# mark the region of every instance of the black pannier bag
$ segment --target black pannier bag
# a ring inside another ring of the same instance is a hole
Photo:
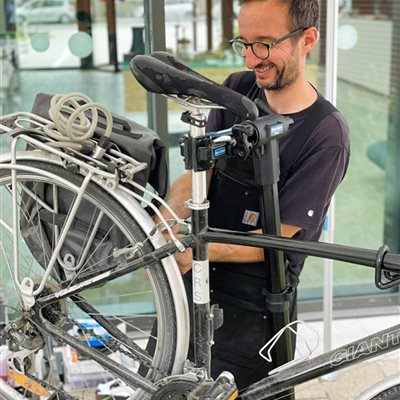
[[[167,190],[168,182],[167,150],[157,133],[127,118],[112,114],[113,118],[113,127],[111,137],[111,142],[118,146],[119,150],[138,161],[147,163],[148,168],[137,173],[133,179],[144,187],[148,183],[159,193],[161,197],[165,196]],[[53,96],[45,93],[39,93],[36,97],[31,111],[35,114],[50,120],[49,112],[51,100]],[[99,113],[97,128],[95,129],[94,136],[99,139],[104,131],[106,118]]]
[[[110,140],[123,153],[141,162],[147,163],[148,168],[134,175],[134,181],[144,186],[149,183],[162,198],[166,194],[168,182],[168,173],[166,155],[167,149],[155,132],[137,123],[122,117],[113,114],[113,127]],[[53,213],[38,205],[38,201],[27,193],[23,192],[21,200],[24,210],[20,217],[21,231],[26,243],[34,257],[42,267],[46,267],[54,249],[54,238],[55,226],[61,231],[73,200],[73,194],[69,191],[59,188],[57,204],[58,208],[57,214]],[[85,270],[92,269],[100,269],[112,260],[112,253],[115,248],[122,248],[128,244],[127,239],[119,229],[110,229],[112,222],[109,217],[103,216],[92,245],[89,251],[90,259],[85,262]],[[83,199],[60,253],[60,257],[63,262],[71,259],[79,262],[84,244],[93,228],[93,214],[96,208],[88,201]],[[39,182],[31,183],[31,191],[53,209],[54,204],[53,191],[51,185]],[[52,95],[40,93],[36,98],[31,112],[50,120],[49,111]],[[105,129],[105,117],[100,114],[94,137],[100,138]],[[60,263],[56,262],[55,267],[59,275],[65,279]]]

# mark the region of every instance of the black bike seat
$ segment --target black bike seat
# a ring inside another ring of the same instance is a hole
[[[154,93],[169,95],[190,96],[204,99],[226,108],[234,114],[244,119],[255,120],[258,116],[258,110],[256,105],[247,97],[226,87],[212,81],[195,71],[191,69],[178,59],[167,53],[161,52],[157,52],[151,55],[138,55],[132,58],[130,65],[132,73],[140,84],[147,90]]]

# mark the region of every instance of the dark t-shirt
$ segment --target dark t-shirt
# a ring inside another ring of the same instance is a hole
[[[297,155],[284,183],[279,191],[279,200],[281,223],[298,226],[303,229],[294,236],[299,239],[310,240],[318,240],[321,233],[325,216],[328,210],[331,198],[346,172],[349,160],[349,131],[346,122],[340,113],[335,111],[323,119],[314,129]],[[218,160],[216,168],[241,181],[255,185],[254,178],[254,172],[251,159],[226,158]],[[289,130],[290,133],[279,141],[279,151],[281,155],[290,147],[293,142],[294,135],[302,129],[306,120],[324,99],[319,93],[316,102],[302,111],[292,114],[288,114],[294,121]],[[207,131],[217,131],[228,127],[225,123],[227,110],[211,110],[207,125]],[[286,253],[285,255],[298,274],[305,257],[297,254]],[[253,100],[259,98],[266,102],[265,92],[254,84],[247,95]],[[224,84],[234,90],[243,73],[236,73],[229,76]],[[211,207],[217,209],[224,206],[223,201],[224,195],[214,196],[222,202],[211,202]],[[239,204],[241,199],[236,199]]]

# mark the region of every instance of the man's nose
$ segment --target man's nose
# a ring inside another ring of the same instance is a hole
[[[263,60],[255,55],[252,50],[250,46],[249,45],[246,49],[244,56],[244,61],[246,65],[247,68],[252,69],[254,68],[261,63],[262,63]]]

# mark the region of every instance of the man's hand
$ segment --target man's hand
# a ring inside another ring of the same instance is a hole
[[[178,266],[182,275],[186,274],[187,272],[191,270],[192,266],[192,250],[191,248],[187,248],[186,250],[182,252],[178,252],[174,254],[176,260],[178,264]]]
[[[187,208],[185,204],[187,200],[191,198],[192,192],[192,174],[190,170],[176,180],[170,189],[166,200],[169,206],[180,218],[184,220],[190,217],[191,213],[190,208]],[[188,248],[183,252],[178,252],[174,254],[181,272],[183,275],[192,268],[192,249]],[[159,210],[166,220],[174,218],[165,207],[161,206]],[[179,229],[179,225],[173,228],[174,235],[179,238],[183,236],[178,233]],[[212,170],[207,172],[207,186],[209,185],[212,174]],[[167,241],[171,241],[171,238],[167,231],[163,232],[163,233]],[[156,225],[161,221],[156,215],[154,219]]]
[[[187,273],[192,267],[192,249],[187,247],[184,252],[177,251],[174,255],[181,273],[183,275]],[[179,224],[172,227],[172,230],[176,238],[180,239],[186,235],[179,233],[180,228]],[[173,240],[172,239],[168,231],[166,229],[163,233],[164,238],[169,242]]]

